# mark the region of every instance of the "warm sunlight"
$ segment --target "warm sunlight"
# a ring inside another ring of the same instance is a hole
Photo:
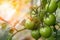
[[[10,3],[5,2],[1,4],[0,7],[0,16],[4,18],[6,20],[10,20],[8,19],[12,17],[11,16],[15,13],[15,9],[11,6],[13,5],[8,4]]]
[[[10,24],[14,25],[16,21],[17,22],[19,19],[20,21],[22,17],[23,19],[28,11],[29,11],[30,3],[31,0],[27,1],[29,0],[7,0],[3,1],[5,0],[0,0],[0,17],[1,17],[5,20],[9,22],[10,22]]]

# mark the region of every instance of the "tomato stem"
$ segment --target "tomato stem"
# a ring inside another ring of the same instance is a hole
[[[25,27],[24,29],[18,30],[16,33],[12,34],[12,36],[8,39],[11,40],[12,40],[12,37],[17,34],[17,33],[22,31],[26,29]]]
[[[56,31],[56,40],[57,40],[57,29]]]
[[[37,38],[36,40],[38,40]]]
[[[54,25],[55,30],[56,34],[56,39],[54,40],[57,40],[57,30]],[[56,12],[55,10],[55,14],[56,16]]]
[[[54,30],[56,33],[56,37],[55,35],[56,40],[57,40],[57,30],[54,25]]]

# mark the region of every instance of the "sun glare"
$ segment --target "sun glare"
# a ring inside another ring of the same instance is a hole
[[[19,21],[23,18],[24,20],[25,16],[28,17],[26,15],[29,10],[30,4],[30,0],[0,0],[0,17],[1,17],[5,20],[9,22],[10,24],[14,25],[15,22],[19,20]]]
[[[15,10],[12,6],[12,5],[6,2],[5,2],[1,4],[0,7],[0,12],[1,16],[7,20],[15,13]]]

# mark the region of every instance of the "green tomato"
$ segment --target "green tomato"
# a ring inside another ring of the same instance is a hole
[[[52,33],[52,29],[48,26],[45,27],[41,28],[40,27],[40,32],[41,36],[46,38],[50,37]]]
[[[43,22],[47,25],[50,26],[55,25],[56,21],[56,19],[55,15],[51,14],[49,14],[49,16],[45,18],[44,18]]]
[[[39,30],[33,30],[31,33],[32,37],[36,39],[40,38],[41,36],[39,32]]]
[[[60,0],[58,3],[58,8],[60,8]]]
[[[25,28],[29,29],[33,29],[35,24],[34,22],[29,19],[27,19],[25,23]]]
[[[47,12],[48,11],[50,13],[51,13],[55,12],[57,8],[57,4],[56,0],[51,0],[50,4],[48,5],[47,3],[45,8]]]

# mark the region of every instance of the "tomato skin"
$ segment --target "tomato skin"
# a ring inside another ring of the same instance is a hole
[[[52,33],[52,29],[48,26],[45,27],[41,28],[40,27],[40,32],[41,36],[46,38],[50,37]]]
[[[31,33],[32,37],[36,39],[40,38],[41,36],[39,32],[39,30],[33,30]]]
[[[56,11],[57,7],[57,5],[56,0],[51,0],[51,2],[49,6],[49,12],[52,13]]]
[[[50,26],[55,25],[56,21],[56,19],[55,15],[51,14],[48,14],[50,15],[46,18],[43,19],[45,20],[43,20],[46,25]]]
[[[50,14],[51,13],[55,12],[57,8],[57,4],[56,0],[51,0],[50,4],[46,4],[46,8],[45,6],[46,12],[47,10]]]
[[[29,19],[27,19],[25,23],[25,28],[28,29],[33,29],[35,24],[34,23],[34,22]]]

